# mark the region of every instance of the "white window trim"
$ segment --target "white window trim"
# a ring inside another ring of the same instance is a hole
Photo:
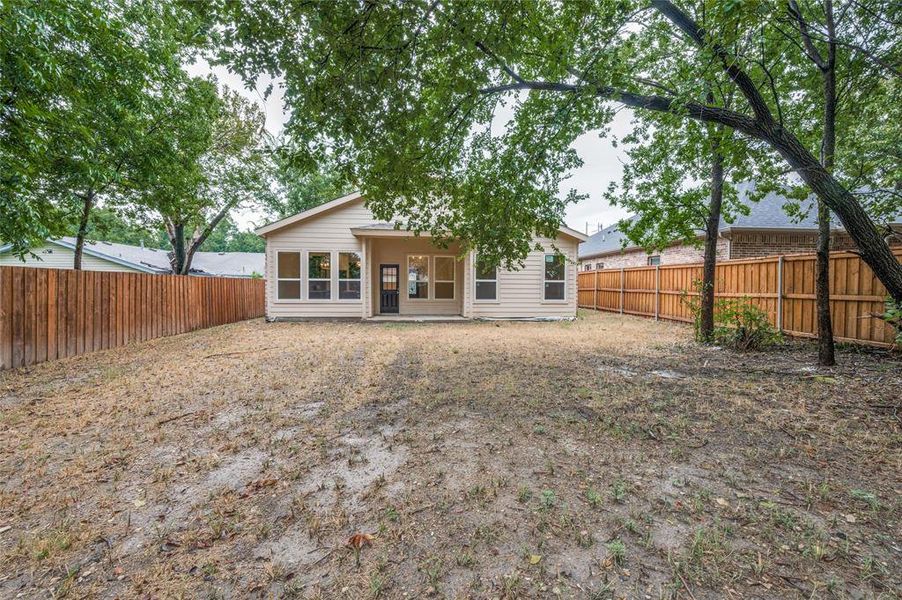
[[[423,253],[411,253],[406,255],[406,260],[404,276],[405,289],[404,298],[405,302],[420,302],[432,300],[432,278],[431,280],[432,271],[431,256]],[[411,298],[409,294],[410,272],[410,257],[425,257],[427,268],[426,281],[427,295],[423,298],[415,297]]]
[[[363,302],[364,289],[363,284],[365,271],[363,253],[359,250],[336,250],[335,256],[337,269],[335,270],[338,284],[336,288],[336,295],[334,301],[344,303],[359,303]],[[340,267],[340,253],[351,254],[356,254],[360,261],[360,277],[356,279],[345,279],[341,278]],[[360,281],[360,297],[355,299],[340,298],[340,283],[348,281]]]
[[[335,277],[335,272],[332,268],[335,258],[333,251],[325,250],[309,250],[305,252],[305,259],[302,272],[306,275],[303,296],[307,302],[318,303],[330,303],[335,301],[335,291],[333,284]],[[329,278],[310,278],[309,273],[309,260],[310,254],[328,254],[330,263],[329,268]],[[328,299],[318,298],[310,298],[310,281],[329,281],[330,296]]]
[[[477,267],[476,256],[474,253],[473,264],[473,300],[474,304],[496,304],[500,303],[500,286],[499,282],[500,278],[500,266],[495,266],[495,279],[477,279]],[[476,284],[482,282],[484,283],[491,282],[495,283],[495,299],[478,299],[476,295]]]
[[[286,249],[274,249],[275,261],[275,287],[273,297],[273,303],[295,303],[302,302],[304,297],[303,288],[303,252],[298,250]],[[279,270],[279,254],[283,253],[288,254],[297,254],[299,262],[299,278],[281,278],[278,276]],[[299,281],[300,295],[296,298],[279,298],[279,283],[282,281]]]
[[[457,294],[458,288],[456,279],[457,269],[457,258],[453,255],[432,255],[432,272],[435,278],[433,281],[434,284],[443,283],[453,283],[453,296],[450,298],[438,298],[434,297],[435,293],[435,285],[431,285],[431,298],[437,301],[455,301],[459,298]],[[435,258],[447,258],[452,260],[452,280],[441,280],[437,279],[437,274],[438,272],[435,266]]]
[[[567,285],[568,265],[568,261],[566,256],[559,254],[545,252],[542,257],[542,284],[540,292],[543,304],[566,304],[568,301]],[[546,270],[545,265],[547,256],[562,256],[564,263],[564,272],[562,280],[551,280],[545,279]],[[549,282],[563,283],[564,295],[563,299],[547,299],[545,296],[545,284]]]

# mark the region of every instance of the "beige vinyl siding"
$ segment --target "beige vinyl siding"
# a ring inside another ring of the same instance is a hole
[[[523,268],[515,271],[498,270],[497,301],[483,301],[472,299],[472,317],[503,318],[548,317],[575,317],[577,304],[576,263],[578,241],[568,236],[561,236],[554,240],[547,238],[536,238],[537,242],[543,247],[545,251],[533,251],[527,257]],[[544,301],[544,254],[554,252],[554,247],[561,251],[567,259],[565,266],[565,301]],[[472,267],[468,275],[471,279],[475,276]],[[470,288],[474,287],[471,280]]]
[[[463,297],[464,260],[457,261],[455,267],[455,299],[433,299],[435,278],[434,256],[457,256],[460,250],[458,244],[452,244],[446,250],[433,245],[429,237],[396,238],[375,238],[371,240],[372,268],[371,278],[373,314],[379,314],[380,289],[379,280],[379,264],[396,264],[400,266],[400,282],[399,315],[462,315]],[[407,259],[408,255],[422,255],[430,257],[429,278],[429,299],[408,299],[408,278]]]
[[[39,259],[29,255],[24,257],[24,262],[9,252],[0,253],[0,266],[24,266],[41,268],[72,269],[74,262],[74,251],[64,247],[53,244],[46,244],[31,250],[41,258]],[[95,271],[126,272],[141,272],[134,269],[84,253],[82,260],[82,270]]]
[[[349,251],[360,253],[364,270],[369,257],[365,256],[363,242],[351,233],[351,228],[370,224],[375,221],[371,212],[364,206],[362,199],[310,219],[272,232],[266,236],[266,312],[268,318],[319,317],[344,317],[359,318],[363,316],[363,300],[368,294],[361,289],[361,300],[338,300],[338,253]],[[307,278],[307,252],[323,252],[332,252],[332,300],[306,300]],[[291,252],[301,252],[301,300],[278,300],[276,296],[277,274],[277,253],[282,251]],[[365,287],[366,281],[362,274],[361,288]]]

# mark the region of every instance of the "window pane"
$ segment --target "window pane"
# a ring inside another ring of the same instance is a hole
[[[489,282],[477,281],[475,287],[475,296],[477,300],[495,300],[496,298],[497,282]]]
[[[409,298],[428,298],[428,266],[429,260],[427,256],[410,256],[408,259],[408,294]]]
[[[331,281],[326,280],[324,281],[308,281],[308,295],[309,299],[325,299],[327,300],[331,298]]]
[[[493,280],[497,279],[497,267],[493,266],[480,266],[477,261],[476,272],[476,279],[480,279]]]
[[[545,300],[564,300],[564,282],[545,282]]]
[[[428,298],[428,283],[424,282],[408,281],[408,292],[409,298]]]
[[[299,281],[278,281],[278,299],[300,299],[301,286]]]
[[[455,259],[452,257],[435,257],[435,281],[453,281],[455,278]]]
[[[655,256],[650,256],[649,255],[647,264],[650,266],[660,265],[660,255],[653,255]]]
[[[329,279],[331,270],[330,253],[316,252],[311,252],[308,256],[308,277],[311,279]]]
[[[437,299],[454,299],[454,282],[436,282],[434,285],[434,297]]]
[[[278,264],[277,266],[278,278],[300,279],[300,254],[295,252],[279,252],[277,260]]]
[[[339,299],[360,299],[360,280],[355,281],[339,281]]]
[[[545,254],[545,280],[564,280],[565,265],[563,256],[559,255]]]
[[[356,253],[339,253],[339,279],[359,279],[361,270],[360,267],[360,256]]]

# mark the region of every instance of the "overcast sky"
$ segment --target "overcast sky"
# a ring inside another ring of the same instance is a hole
[[[575,189],[582,194],[588,194],[588,198],[579,203],[569,205],[565,220],[570,227],[583,232],[588,228],[589,233],[594,233],[598,225],[607,226],[626,216],[626,212],[620,207],[610,207],[601,197],[610,182],[619,180],[625,155],[621,149],[613,147],[610,139],[600,139],[596,133],[589,133],[577,139],[575,147],[585,164],[579,169],[574,171],[569,179],[564,181],[560,193],[563,198],[570,189]],[[205,75],[212,72],[222,83],[237,91],[260,106],[265,113],[267,130],[274,135],[279,135],[289,115],[283,106],[283,98],[279,86],[275,85],[272,94],[266,100],[263,93],[270,80],[261,81],[256,90],[246,88],[239,76],[231,74],[225,67],[212,67],[201,59],[186,68],[191,75]],[[611,135],[619,137],[627,132],[632,114],[627,108],[620,111],[611,124]],[[236,214],[236,220],[242,229],[262,224],[263,218],[261,214],[247,210]]]

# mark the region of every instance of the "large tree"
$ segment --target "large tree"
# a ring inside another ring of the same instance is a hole
[[[258,107],[235,92],[223,86],[214,102],[205,96],[185,107],[188,111],[175,138],[168,142],[172,149],[168,163],[143,185],[144,190],[134,200],[144,211],[149,223],[165,229],[172,248],[171,259],[173,273],[185,275],[190,272],[192,258],[219,224],[235,209],[267,202],[267,197],[274,193],[272,179],[271,142],[264,129],[264,116]]]
[[[644,111],[663,112],[722,126],[779,156],[838,217],[857,244],[861,255],[896,300],[902,302],[902,268],[856,196],[819,162],[816,151],[780,115],[791,88],[772,86],[753,42],[740,54],[731,52],[738,38],[763,36],[768,25],[757,11],[759,3],[706,2],[697,6],[662,0],[639,2],[605,0],[553,4],[540,1],[478,3],[448,0],[375,3],[350,1],[319,3],[260,0],[247,3],[225,3],[220,7],[227,61],[249,79],[264,71],[284,76],[293,117],[286,127],[293,138],[307,141],[310,155],[336,154],[352,180],[360,182],[377,216],[403,216],[410,226],[465,239],[490,258],[516,261],[529,249],[532,233],[552,233],[560,222],[566,201],[557,199],[561,180],[579,161],[571,146],[577,136],[607,124],[617,103]],[[854,15],[863,29],[885,25],[892,4],[876,2]],[[705,96],[712,80],[734,89],[735,108],[711,106]],[[647,63],[647,48],[666,45],[677,59]],[[493,114],[504,102],[514,110],[507,126],[491,128]],[[881,62],[891,62],[898,42],[881,49]],[[703,10],[707,27],[698,25]]]
[[[165,121],[165,101],[184,78],[181,66],[198,28],[190,12],[171,2],[109,0],[35,3],[23,0],[11,0],[0,7],[0,25],[3,31],[3,111],[0,121],[0,157],[3,163],[2,201],[5,228],[1,233],[21,252],[36,238],[60,233],[70,219],[77,223],[74,267],[78,270],[91,213],[101,199],[114,200],[126,190],[132,181],[141,177],[138,168],[155,168],[153,137],[179,124]]]

